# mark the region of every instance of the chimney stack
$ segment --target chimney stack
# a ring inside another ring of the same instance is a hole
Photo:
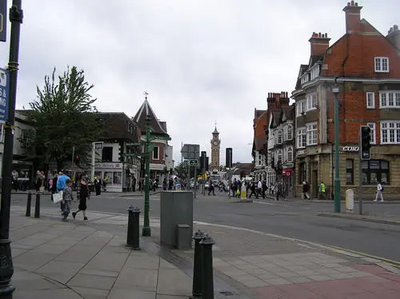
[[[399,50],[400,50],[400,31],[398,27],[398,25],[394,25],[393,28],[392,26],[388,32],[388,35],[386,36],[393,45]]]
[[[267,106],[268,110],[272,111],[273,110],[276,108],[276,100],[274,96],[274,93],[268,93],[267,100]]]
[[[311,48],[311,56],[318,56],[322,55],[326,52],[329,47],[329,43],[330,39],[327,34],[327,33],[322,34],[319,32],[320,33],[313,32],[312,36],[309,40]]]
[[[346,33],[348,34],[357,33],[361,31],[361,25],[360,21],[361,17],[360,16],[360,12],[362,8],[362,6],[358,6],[358,2],[352,1],[347,3],[347,6],[342,10],[345,12],[346,16]]]

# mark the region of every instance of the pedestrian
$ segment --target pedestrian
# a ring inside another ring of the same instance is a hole
[[[284,195],[283,189],[283,185],[282,182],[278,181],[280,182],[276,182],[275,188],[276,201],[279,201],[280,196],[281,198],[282,196],[285,201],[286,197]]]
[[[215,197],[214,186],[214,184],[212,180],[209,180],[209,190],[208,195],[212,194],[210,193],[212,192]]]
[[[82,173],[79,180],[78,179],[77,190],[77,197],[79,201],[79,203],[78,210],[72,213],[73,218],[75,219],[77,214],[78,214],[81,210],[84,217],[84,221],[88,221],[88,219],[86,215],[87,205],[87,201],[90,197],[90,192],[88,186],[88,184],[85,173]]]
[[[322,197],[326,200],[327,200],[326,193],[326,185],[322,182],[324,181],[321,181],[319,187],[319,195],[318,199],[320,199]]]
[[[166,178],[163,179],[163,185],[162,183],[163,187],[163,190],[166,191],[168,187],[168,184]]]
[[[383,192],[384,188],[382,187],[381,182],[378,181],[377,188],[376,196],[374,200],[372,201],[377,202],[380,197],[380,202],[383,202],[384,200],[383,196]]]
[[[258,198],[258,196],[256,188],[256,183],[254,182],[250,182],[248,183],[250,191],[250,195],[248,196],[249,200],[254,193],[255,196],[257,200]],[[246,189],[246,194],[247,192],[247,187]]]
[[[71,204],[71,203],[73,199],[71,185],[72,187],[72,181],[69,179],[67,179],[66,182],[66,186],[63,191],[62,210],[62,219],[63,221],[67,221],[68,216],[70,212]]]
[[[132,192],[135,192],[136,190],[136,183],[137,181],[135,176],[133,176],[132,183]]]
[[[67,180],[71,180],[70,177],[69,177],[62,172],[64,171],[60,171],[57,179],[56,188],[56,192],[59,192],[64,190],[67,186],[66,182]],[[63,210],[63,202],[61,200],[60,206],[62,212]]]
[[[19,177],[18,171],[14,169],[11,174],[12,174],[12,184],[14,188],[14,189],[17,193],[18,189],[18,175]]]
[[[302,191],[303,193],[303,198],[304,200],[309,199],[310,199],[310,197],[308,193],[309,192],[310,186],[307,181],[303,181]]]
[[[96,195],[97,196],[101,194],[101,189],[102,183],[101,185],[100,177],[99,179],[96,175],[94,178],[94,183]]]

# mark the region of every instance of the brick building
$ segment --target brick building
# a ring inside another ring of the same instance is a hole
[[[339,87],[340,173],[342,197],[346,189],[355,189],[359,182],[358,168],[359,164],[358,133],[361,125],[369,125],[372,130],[371,136],[373,144],[371,150],[372,156],[371,160],[362,162],[362,177],[363,191],[367,198],[373,198],[378,180],[385,184],[385,197],[390,197],[400,193],[400,46],[400,33],[397,26],[392,27],[387,36],[383,35],[364,19],[360,19],[361,7],[352,0],[344,7],[346,27],[346,33],[330,47],[327,34],[313,33],[310,39],[311,51],[308,64],[301,65],[295,90],[292,95],[296,102],[296,191],[301,193],[301,184],[305,179],[311,184],[311,197],[317,197],[318,185],[322,180],[327,185],[327,194],[331,196],[333,189],[334,165],[334,97],[332,90],[336,80]]]
[[[262,180],[266,180],[266,168],[267,146],[266,137],[267,115],[267,110],[260,110],[254,109],[253,129],[254,133],[253,142],[252,154],[254,163],[253,173],[255,181]]]

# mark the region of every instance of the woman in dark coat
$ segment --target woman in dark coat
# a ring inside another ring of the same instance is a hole
[[[72,213],[73,218],[75,219],[76,215],[81,211],[82,211],[84,218],[85,221],[89,220],[88,219],[86,215],[87,203],[87,199],[89,198],[90,194],[90,193],[86,179],[86,174],[82,173],[78,182],[77,183],[77,197],[79,201],[78,211]]]

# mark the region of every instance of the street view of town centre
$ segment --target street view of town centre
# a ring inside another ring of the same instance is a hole
[[[93,0],[0,0],[0,124],[0,299],[184,299],[400,299],[400,28],[400,2],[396,0],[213,1],[209,0],[121,0],[116,2]]]

